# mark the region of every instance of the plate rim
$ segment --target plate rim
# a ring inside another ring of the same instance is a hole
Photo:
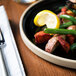
[[[39,48],[30,41],[25,34],[23,30],[22,24],[23,20],[24,17],[28,10],[32,7],[42,1],[38,1],[32,4],[28,7],[26,8],[28,9],[25,9],[20,19],[19,25],[20,33],[22,39],[26,46],[34,53],[45,60],[58,65],[69,68],[76,69],[76,65],[74,64],[76,64],[76,60],[69,59],[57,56],[46,52]],[[32,49],[31,50],[31,48],[32,48]]]

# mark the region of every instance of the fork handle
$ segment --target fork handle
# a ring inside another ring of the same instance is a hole
[[[1,49],[0,51],[0,76],[7,76],[6,71],[4,64],[3,58],[1,53]]]

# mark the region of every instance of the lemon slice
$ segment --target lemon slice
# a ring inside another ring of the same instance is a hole
[[[57,15],[51,11],[49,10],[44,10],[40,11],[35,17],[34,20],[34,24],[39,27],[46,25],[48,29],[49,28],[59,28],[60,22],[60,21]]]

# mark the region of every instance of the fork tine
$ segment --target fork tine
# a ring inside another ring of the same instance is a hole
[[[2,37],[1,30],[0,28],[0,41],[2,41]]]
[[[5,42],[2,31],[1,32],[1,27],[0,29],[0,49],[3,45],[4,47]]]

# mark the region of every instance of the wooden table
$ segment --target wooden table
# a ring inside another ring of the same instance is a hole
[[[26,72],[27,76],[76,76],[76,70],[69,69],[58,66],[54,64],[48,62],[42,59],[30,51],[27,47],[23,42],[20,35],[19,26],[19,22],[21,15],[25,9],[30,5],[28,4],[20,4],[15,2],[11,0],[0,0],[0,5],[4,5],[9,19],[13,33],[18,47],[20,55],[22,59],[23,64]]]

